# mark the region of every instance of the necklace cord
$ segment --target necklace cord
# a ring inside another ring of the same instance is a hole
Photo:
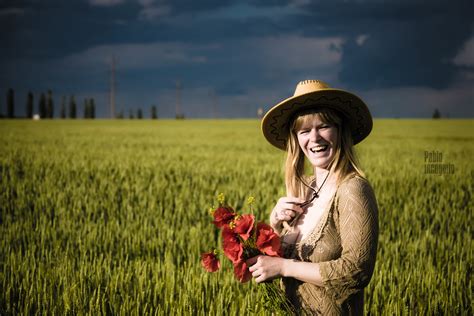
[[[329,177],[330,171],[329,171],[318,190],[317,191],[312,187],[306,184],[301,178],[299,174],[297,174],[298,179],[302,182],[305,186],[313,191],[312,197],[308,200],[298,205],[302,208],[305,207],[312,203],[315,199],[319,197],[319,193],[324,185],[328,177]],[[302,213],[295,215],[295,217],[289,222],[285,221],[284,220],[282,224],[286,230],[286,232],[290,231],[294,226],[298,219],[301,215]]]

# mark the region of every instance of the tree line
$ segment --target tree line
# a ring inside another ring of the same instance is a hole
[[[37,111],[35,112],[34,96],[32,92],[28,92],[26,104],[26,118],[36,118],[36,115],[42,119],[46,118],[51,119],[55,117],[54,112],[55,107],[52,90],[48,90],[47,93],[41,93],[38,103]],[[79,118],[78,107],[74,95],[71,95],[68,102],[66,96],[62,96],[62,101],[59,110],[59,118],[64,119],[68,118],[73,119]],[[96,119],[96,107],[94,98],[84,98],[83,114],[82,117],[86,119]],[[7,104],[7,118],[16,118],[15,111],[15,97],[14,90],[10,88],[7,92],[7,96],[6,100]],[[151,119],[158,119],[157,108],[154,104],[151,108]],[[143,119],[143,111],[139,108],[136,113],[136,119]],[[121,119],[125,118],[122,110],[116,114],[116,118]],[[128,117],[130,119],[135,119],[135,113],[130,109]],[[4,115],[0,115],[1,118]]]
[[[26,101],[25,118],[39,118],[44,119],[46,118],[51,119],[55,117],[55,107],[52,90],[48,90],[47,93],[41,92],[36,110],[35,109],[34,94],[30,91],[28,92]],[[76,103],[74,95],[70,95],[68,106],[66,106],[66,98],[64,95],[59,110],[59,118],[65,119],[66,118],[70,118],[74,119],[78,117],[77,103]],[[95,102],[93,98],[85,98],[83,110],[84,108],[83,118],[94,119],[96,111]],[[16,118],[15,111],[15,99],[14,90],[10,88],[7,92],[7,111],[6,118]]]
[[[135,119],[135,118],[139,119],[143,119],[143,112],[141,108],[137,108],[136,112],[132,110],[134,109],[129,109],[128,115],[128,119]],[[153,104],[150,108],[150,118],[153,119],[158,119],[157,107]],[[123,119],[126,118],[123,109],[116,113],[115,118],[119,119]]]

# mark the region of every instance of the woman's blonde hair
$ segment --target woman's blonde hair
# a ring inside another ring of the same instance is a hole
[[[354,150],[352,138],[350,130],[339,113],[331,109],[325,108],[312,109],[302,112],[292,121],[287,144],[287,156],[285,168],[285,178],[287,193],[290,196],[305,198],[309,184],[308,177],[305,177],[305,156],[299,145],[296,132],[304,125],[318,117],[323,123],[335,126],[338,132],[337,139],[337,143],[334,158],[330,165],[330,173],[336,175],[338,184],[342,182],[346,177],[353,173],[365,178],[365,176],[360,167]]]

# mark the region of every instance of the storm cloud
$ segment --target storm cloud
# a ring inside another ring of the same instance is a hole
[[[474,52],[472,1],[460,0],[450,2],[438,1],[352,0],[320,1],[299,0],[289,1],[182,1],[136,0],[11,1],[0,1],[0,28],[0,41],[6,45],[0,52],[0,89],[15,88],[21,100],[28,90],[41,91],[52,88],[57,96],[75,93],[80,96],[97,98],[99,115],[105,115],[107,97],[109,64],[112,56],[117,58],[118,101],[126,108],[159,104],[163,116],[173,116],[173,98],[176,81],[182,81],[184,103],[189,104],[187,115],[196,117],[209,114],[210,94],[218,94],[221,115],[226,117],[253,116],[258,107],[267,108],[281,99],[290,96],[298,80],[313,78],[322,79],[335,86],[356,91],[367,98],[372,111],[378,116],[425,117],[437,106],[456,116],[472,116],[474,71],[472,56]],[[396,106],[397,95],[403,95],[406,101],[403,107]],[[456,104],[448,105],[451,95],[456,95]]]

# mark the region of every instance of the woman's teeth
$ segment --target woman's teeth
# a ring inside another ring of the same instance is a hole
[[[316,152],[320,152],[325,151],[328,147],[328,145],[320,145],[310,148],[310,151],[314,153]]]

